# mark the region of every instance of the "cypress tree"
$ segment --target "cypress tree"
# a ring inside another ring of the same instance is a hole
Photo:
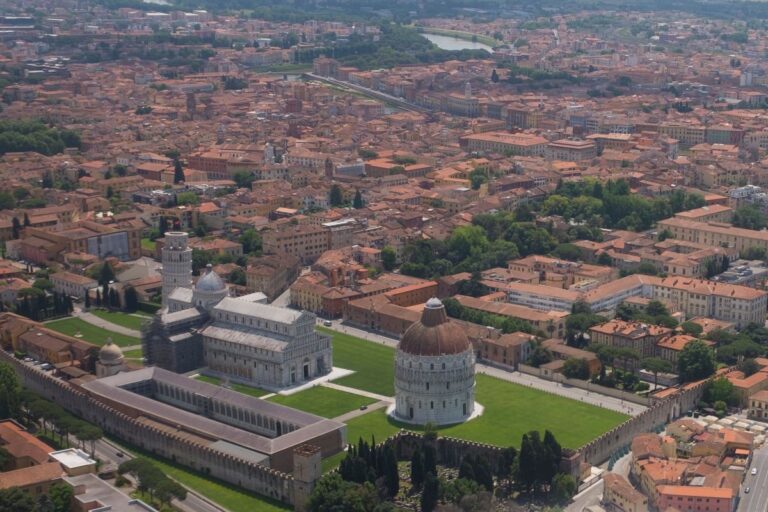
[[[432,512],[437,505],[439,493],[439,482],[435,475],[431,472],[427,472],[424,481],[424,487],[423,489],[420,503],[422,512]]]
[[[387,446],[384,450],[384,477],[389,496],[392,497],[397,495],[399,491],[399,477],[397,461],[394,450],[391,446]]]
[[[97,307],[101,307],[102,303],[101,291],[97,288],[96,295],[96,305]]]
[[[423,456],[420,447],[417,447],[414,451],[411,458],[411,472],[410,477],[412,485],[416,488],[420,488],[424,481],[424,465]]]
[[[24,227],[27,227],[31,225],[31,223],[28,215],[25,211],[24,218]]]
[[[174,162],[174,185],[185,181],[185,178],[183,170],[182,165],[178,157]]]
[[[423,447],[424,459],[424,470],[425,474],[428,473],[437,474],[436,463],[436,457],[435,448],[428,444]]]
[[[20,233],[21,225],[19,220],[18,217],[13,217],[12,222],[12,235],[14,239],[19,239],[20,235]]]

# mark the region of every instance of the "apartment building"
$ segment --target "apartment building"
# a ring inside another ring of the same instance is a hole
[[[565,333],[565,323],[568,313],[558,310],[548,310],[544,311],[523,306],[500,302],[495,302],[463,295],[456,295],[454,298],[464,307],[500,316],[512,318],[528,322],[535,330],[543,332],[548,336],[562,338]]]
[[[598,284],[608,282],[616,277],[616,270],[610,267],[574,262],[538,255],[531,255],[524,258],[508,261],[508,267],[510,271],[520,272],[537,273],[539,277],[539,283],[566,289],[581,283],[594,283]]]
[[[732,512],[736,510],[737,494],[732,488],[724,487],[720,488],[674,485],[660,485],[657,489],[658,496],[657,503],[659,510],[667,510],[672,509],[682,512]]]
[[[246,289],[250,292],[262,292],[272,301],[286,289],[291,284],[298,274],[299,268],[299,262],[297,258],[284,254],[280,255],[269,255],[258,258],[252,265],[249,265],[246,271]]]
[[[308,225],[296,225],[273,230],[264,231],[262,240],[264,252],[268,254],[286,254],[297,258],[304,264],[308,264],[314,261],[324,252],[329,249],[329,232],[324,226]]]
[[[650,298],[674,304],[676,308],[684,312],[687,317],[703,316],[734,323],[737,328],[742,328],[751,323],[757,323],[761,325],[765,322],[766,312],[768,305],[768,296],[766,292],[742,286],[697,279],[673,276],[662,279],[654,277],[650,289]]]
[[[592,343],[613,347],[634,349],[642,358],[651,357],[656,354],[656,346],[659,341],[672,333],[672,329],[654,325],[650,325],[638,322],[629,322],[617,319],[591,327],[589,333]]]
[[[659,231],[668,230],[674,238],[712,246],[733,247],[740,251],[744,250],[750,247],[759,247],[768,249],[768,232],[738,228],[726,223],[704,222],[699,222],[676,217],[659,221],[657,225]]]
[[[56,259],[64,252],[77,252],[91,254],[102,259],[112,256],[124,261],[138,259],[141,255],[140,239],[145,225],[140,221],[128,221],[106,224],[89,221],[81,221],[67,225],[61,225],[49,229],[35,228],[29,227],[24,230],[24,237],[20,242],[20,253],[23,258],[36,263],[44,263]]]
[[[546,146],[545,155],[549,160],[558,160],[580,162],[590,160],[597,156],[596,144],[590,140],[563,139],[551,142]]]
[[[50,280],[53,286],[54,291],[72,297],[83,298],[89,290],[98,287],[98,281],[85,276],[63,271],[55,273],[50,276]]]
[[[544,156],[549,141],[543,137],[530,134],[520,133],[511,134],[506,132],[488,132],[464,136],[460,138],[460,145],[465,151],[472,152],[487,152],[525,156]]]

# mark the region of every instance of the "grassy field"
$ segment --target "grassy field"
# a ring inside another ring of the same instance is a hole
[[[93,325],[78,318],[69,318],[58,320],[45,324],[45,327],[74,337],[78,332],[82,335],[81,339],[99,346],[104,345],[110,336],[114,343],[121,347],[141,344],[140,339],[109,331]]]
[[[577,448],[601,434],[628,419],[626,415],[505,381],[481,374],[477,375],[476,401],[485,407],[483,415],[466,423],[439,428],[440,435],[455,437],[502,446],[519,446],[522,435],[530,430],[550,430],[564,447]],[[390,420],[382,409],[348,421],[348,443],[356,442],[361,435],[369,439],[372,433],[378,441],[394,433],[400,428],[415,430],[420,428]]]
[[[191,489],[232,512],[277,512],[293,510],[293,508],[270,499],[209,477],[205,477],[191,470],[136,448],[128,447],[128,451],[135,455],[144,457],[151,460],[165,474]]]
[[[334,418],[363,406],[373,404],[376,400],[338,390],[320,386],[316,386],[309,389],[290,395],[278,395],[268,398],[268,400],[283,405],[328,418]]]
[[[132,359],[141,359],[143,356],[143,350],[141,349],[133,349],[135,350],[124,351],[123,354],[125,358]]]
[[[141,329],[142,322],[147,321],[151,318],[148,315],[140,313],[131,314],[120,312],[115,312],[99,309],[92,309],[90,313],[104,320],[126,328],[137,330]]]
[[[234,383],[230,383],[229,388],[240,393],[256,397],[260,397],[271,393],[270,391],[250,386]],[[203,382],[215,385],[221,385],[221,379],[214,377],[202,375],[196,375],[194,378]]]
[[[141,238],[141,247],[142,249],[154,252],[156,249],[156,242],[152,241],[151,240],[147,238],[143,238],[142,240]]]
[[[387,396],[394,396],[394,351],[391,347],[367,341],[350,335],[319,327],[322,332],[332,335],[333,339],[333,352],[334,366],[355,371],[353,374],[334,381],[338,384],[355,388]]]

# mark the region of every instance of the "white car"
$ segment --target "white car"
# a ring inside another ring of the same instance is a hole
[[[757,468],[752,468],[751,470],[751,474],[754,475],[758,474],[757,473]]]

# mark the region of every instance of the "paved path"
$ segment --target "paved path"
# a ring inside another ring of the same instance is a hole
[[[79,313],[75,312],[73,316],[80,318],[88,323],[107,330],[136,338],[141,338],[141,332],[136,330],[124,327],[105,320],[89,312],[81,312]]]
[[[346,422],[356,417],[364,415],[372,411],[387,407],[391,404],[391,401],[385,401],[383,400],[370,405],[365,409],[359,409],[359,408],[332,419],[336,421],[347,423]]]
[[[561,396],[630,415],[636,415],[645,410],[645,406],[583,389],[566,386],[534,376],[517,372],[512,372],[481,364],[476,364],[477,373],[483,373],[500,379],[549,392]],[[334,320],[331,329],[365,339],[374,342],[396,347],[398,340],[394,338],[343,324],[339,320]],[[318,318],[318,324],[322,324],[323,320]]]
[[[385,401],[389,403],[393,402],[393,398],[357,389],[337,384],[330,382],[326,382],[319,385],[333,389],[363,396],[377,400],[381,401]]]

